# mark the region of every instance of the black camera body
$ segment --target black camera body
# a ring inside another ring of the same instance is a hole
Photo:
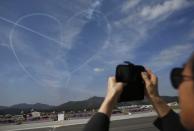
[[[116,68],[116,81],[119,82],[123,82],[127,84],[125,85],[121,95],[120,96],[119,102],[133,101],[136,100],[143,100],[144,98],[144,89],[145,85],[144,81],[141,76],[141,72],[144,72],[145,70],[145,68],[143,66],[139,65],[135,65],[129,62],[125,62],[125,64],[118,65]]]

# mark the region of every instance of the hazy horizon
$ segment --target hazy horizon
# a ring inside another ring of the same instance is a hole
[[[57,106],[70,102],[74,102],[83,101],[94,98],[94,97],[103,98],[105,97],[103,96],[94,96],[87,98],[78,100],[76,101],[77,100],[72,100],[65,102],[63,102],[59,104],[55,105],[42,103],[38,102],[32,103],[18,103],[11,105],[6,105],[8,106],[2,105],[0,105],[0,106],[5,107],[9,107],[22,104],[32,105],[39,104],[43,104],[51,106]],[[177,96],[161,96],[164,97],[179,97]],[[146,98],[146,96],[144,100],[140,100],[140,102],[145,100]],[[135,101],[130,101],[133,102]]]

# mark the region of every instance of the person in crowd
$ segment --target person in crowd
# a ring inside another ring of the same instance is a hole
[[[171,109],[167,104],[160,96],[158,92],[158,81],[157,77],[151,70],[147,69],[146,72],[142,72],[141,74],[143,79],[145,83],[145,95],[148,99],[151,104],[152,104],[158,115],[158,118],[153,122],[154,124],[159,130],[164,131],[179,131],[194,130],[194,51],[192,55],[185,65],[184,66],[180,68],[176,68],[172,70],[171,77],[171,81],[174,88],[178,89],[179,99],[179,105],[181,110],[180,112],[180,116]],[[115,78],[116,77],[110,77],[108,80],[108,87],[106,96],[98,111],[89,121],[84,127],[84,131],[107,131],[109,130],[110,118],[114,107],[117,103],[121,93],[122,93],[124,86],[125,83],[117,82]]]

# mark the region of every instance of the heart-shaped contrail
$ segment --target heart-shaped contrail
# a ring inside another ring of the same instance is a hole
[[[0,19],[14,25],[15,26],[16,26],[29,31],[34,33],[42,37],[52,41],[56,43],[63,44],[63,43],[52,38],[48,36],[34,30],[32,30],[32,29],[27,27],[17,23],[20,23],[18,22],[27,17],[28,17],[36,15],[40,15],[49,17],[61,24],[61,22],[55,17],[47,14],[41,13],[32,13],[34,14],[30,14],[22,16],[15,22],[12,21],[6,18],[0,16]]]
[[[26,74],[35,81],[37,82],[35,83],[40,83],[39,80],[34,77],[25,67],[22,63],[17,55],[13,45],[13,40],[12,42],[13,35],[15,28],[15,27],[19,27],[26,30],[38,35],[42,37],[52,41],[59,44],[64,44],[63,42],[56,40],[48,36],[36,31],[24,26],[18,23],[21,21],[26,18],[33,16],[37,16],[37,15],[41,16],[45,16],[50,18],[57,22],[61,27],[62,24],[59,19],[51,15],[42,13],[31,13],[33,14],[28,14],[21,17],[15,22],[14,22],[10,20],[0,16],[0,19],[7,22],[12,24],[14,25],[11,31],[10,32],[9,38],[10,42],[10,47],[17,61]],[[84,66],[87,64],[98,55],[100,49],[96,54],[92,56],[88,59],[82,64],[78,66],[77,67],[77,68],[72,71],[68,76],[66,84],[65,88],[66,87],[67,87],[69,82],[71,78],[71,75],[82,68]],[[108,41],[110,40],[110,38],[111,28],[110,23],[107,18],[102,12],[94,10],[93,12],[96,12],[102,15],[108,26]],[[77,13],[67,20],[66,24],[68,24],[73,18],[78,16],[79,15],[83,13],[88,13],[87,10],[83,10],[83,11]],[[109,42],[108,42],[106,42],[102,49],[108,46]],[[42,83],[41,84],[42,86]]]
[[[55,17],[48,14],[40,13],[34,13],[32,14],[28,14],[21,17],[15,22],[10,22],[10,20],[5,19],[11,23],[15,24],[14,25],[10,32],[9,36],[10,46],[11,49],[16,59],[20,66],[28,76],[32,79],[37,83],[42,86],[46,87],[48,87],[43,84],[39,82],[41,81],[36,78],[28,71],[19,58],[14,48],[12,38],[13,38],[13,34],[15,29],[15,27],[19,27],[26,30],[36,34],[42,37],[57,43],[62,43],[58,41],[41,33],[40,33],[29,28],[19,24],[18,23],[24,19],[32,16],[37,16],[37,15],[41,16],[45,16],[50,18],[57,22],[61,27],[62,25],[62,23]]]

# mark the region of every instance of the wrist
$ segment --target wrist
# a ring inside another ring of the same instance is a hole
[[[157,95],[152,95],[154,96],[149,96],[149,98],[148,98],[150,102],[155,103],[159,102],[161,99],[161,97]]]
[[[157,100],[162,98],[158,95],[149,95],[148,99],[153,100]]]
[[[115,98],[106,97],[103,102],[104,103],[107,105],[111,106],[114,105],[114,104],[116,100]]]
[[[163,99],[159,96],[155,96],[151,98],[151,102],[154,107],[154,108],[156,111],[159,117],[164,117],[167,113],[168,115],[168,113],[170,110],[171,109]]]
[[[97,111],[105,114],[108,116],[109,117],[110,117],[112,113],[113,107],[114,109],[115,102],[111,99],[105,98],[102,104],[101,105],[99,110]]]
[[[111,95],[107,95],[104,100],[104,102],[106,102],[108,104],[113,104],[113,105],[117,103],[119,96],[115,94]]]

